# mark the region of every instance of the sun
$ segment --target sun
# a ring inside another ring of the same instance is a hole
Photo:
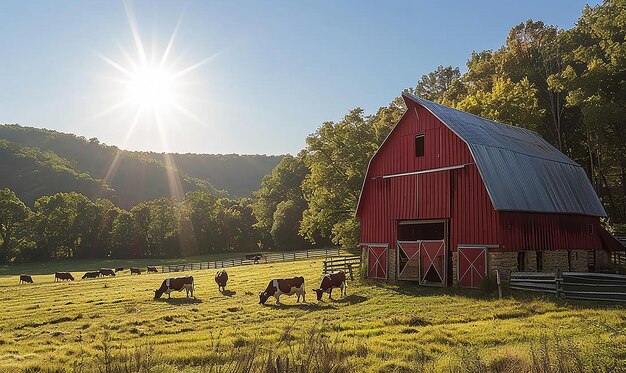
[[[175,104],[176,95],[175,92],[175,75],[163,67],[155,66],[145,65],[132,72],[126,84],[127,100],[142,108],[148,107],[157,108],[166,105]]]

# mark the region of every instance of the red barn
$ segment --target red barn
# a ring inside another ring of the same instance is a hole
[[[601,227],[600,220],[606,213],[583,169],[533,131],[517,127],[505,125],[422,99],[410,94],[403,94],[407,110],[370,161],[357,209],[357,215],[360,219],[360,242],[369,278],[417,281],[421,284],[444,286],[454,284],[466,287],[478,287],[480,280],[498,269],[506,276],[510,271],[570,270],[585,271],[608,264],[608,251],[621,246]]]

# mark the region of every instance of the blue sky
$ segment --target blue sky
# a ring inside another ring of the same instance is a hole
[[[530,18],[565,28],[573,26],[586,2],[573,0],[480,1],[198,1],[132,1],[127,3],[112,1],[3,1],[0,6],[0,123],[15,123],[73,133],[131,150],[141,150],[210,153],[257,153],[274,154],[295,153],[305,146],[304,138],[325,121],[340,119],[349,109],[360,106],[370,113],[387,104],[405,88],[415,85],[420,76],[443,64],[463,67],[472,50],[496,49],[501,45],[511,27]],[[140,59],[129,24],[127,8],[133,14],[146,54],[161,56],[179,20],[180,24],[168,58],[169,71],[178,71],[208,58],[205,62],[176,81],[179,108],[160,106],[137,114],[138,106],[134,101],[107,112],[108,108],[127,98],[125,76],[104,60],[103,56],[127,68],[131,62],[121,53],[124,48],[135,62]]]

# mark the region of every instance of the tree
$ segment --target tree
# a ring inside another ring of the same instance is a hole
[[[339,122],[326,122],[313,134],[307,137],[307,142],[305,162],[310,171],[303,182],[302,187],[308,206],[304,212],[300,231],[313,241],[316,234],[332,238],[334,243],[349,247],[353,247],[358,244],[358,220],[355,216],[355,210],[368,163],[375,151],[404,112],[404,108],[398,98],[388,106],[380,108],[376,114],[367,118],[360,108],[353,109]]]
[[[298,224],[294,224],[294,222],[298,222],[302,220],[303,206],[298,206],[293,200],[287,200],[278,204],[273,216],[273,224],[271,230],[271,234],[277,248],[281,250],[287,250],[296,248],[300,249],[310,245],[300,234]]]
[[[297,156],[285,155],[271,173],[263,178],[260,189],[254,193],[255,201],[252,207],[257,222],[255,226],[268,237],[275,223],[275,215],[278,205],[283,202],[289,201],[300,210],[296,215],[297,219],[290,222],[298,232],[299,228],[299,223],[302,219],[302,214],[307,205],[301,188],[301,185],[308,173],[308,169],[304,162],[304,151]],[[265,246],[271,246],[271,243],[265,242]]]
[[[514,83],[509,79],[497,78],[494,83],[490,92],[479,91],[469,95],[457,105],[459,109],[468,112],[503,123],[535,130],[540,126],[543,110],[539,108],[536,96],[536,90],[530,85],[529,81],[525,77],[520,83]]]
[[[0,263],[6,263],[17,254],[20,243],[25,237],[21,236],[19,232],[25,230],[25,226],[32,212],[22,201],[18,199],[14,192],[5,187],[0,192]]]
[[[620,1],[607,1],[594,7],[586,6],[575,28],[563,32],[562,42],[566,51],[564,58],[567,65],[560,74],[556,74],[551,77],[550,83],[553,89],[567,91],[567,105],[580,110],[585,134],[591,175],[599,192],[607,197],[606,204],[613,215],[623,222],[626,218],[626,151],[624,147],[626,138],[626,9]],[[611,174],[618,175],[617,180],[611,181]],[[612,186],[621,184],[621,189],[613,190]]]
[[[444,67],[440,65],[434,71],[422,76],[418,82],[416,88],[411,92],[422,98],[432,101],[440,102],[443,98],[445,92],[447,92],[454,83],[460,79],[461,75],[458,67],[452,68],[452,66]]]
[[[131,213],[123,210],[122,209],[113,221],[111,232],[110,254],[112,258],[125,258],[136,257],[131,249],[135,240],[136,235],[135,228],[135,221]]]

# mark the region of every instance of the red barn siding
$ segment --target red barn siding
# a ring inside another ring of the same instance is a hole
[[[467,165],[464,169],[452,170],[452,217],[450,223],[450,248],[454,252],[459,244],[467,245],[480,244],[493,245],[498,243],[497,212],[493,207],[476,165]]]
[[[598,217],[567,214],[544,214],[521,212],[499,212],[498,224],[500,231],[500,241],[503,250],[512,251],[532,250],[577,249],[594,249],[601,248],[602,244],[599,234],[601,227]],[[591,225],[591,233],[589,230]]]
[[[450,171],[441,171],[418,175],[418,212],[416,216],[421,219],[450,218]]]

